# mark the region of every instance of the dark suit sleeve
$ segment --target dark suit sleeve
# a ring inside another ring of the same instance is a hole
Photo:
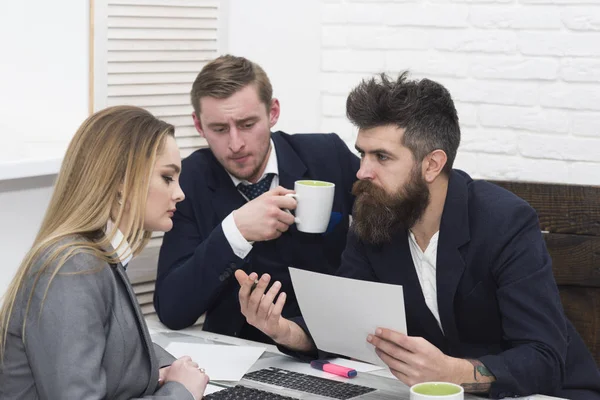
[[[566,322],[557,286],[553,277],[551,260],[546,248],[535,211],[527,205],[518,206],[510,219],[504,234],[498,231],[498,237],[510,238],[502,244],[493,272],[498,286],[497,297],[502,323],[505,351],[496,355],[487,355],[479,359],[493,373],[497,380],[492,385],[489,397],[496,398],[531,395],[535,393],[548,394],[556,392],[561,386],[565,373],[565,361],[568,343]]]
[[[359,280],[372,281],[376,281],[376,277],[366,256],[364,247],[362,243],[351,230],[348,235],[347,246],[342,255],[342,262],[340,267],[336,273],[337,276]],[[315,359],[320,359],[334,356],[333,354],[316,349],[310,352],[300,352],[292,351],[282,346],[278,346],[279,350],[284,353],[295,357],[305,361],[309,361]],[[299,325],[312,342],[310,331],[303,318],[301,317],[291,318],[292,321]]]
[[[178,204],[173,220],[173,229],[164,236],[160,252],[154,305],[161,322],[172,329],[182,329],[190,326],[211,307],[223,288],[228,284],[235,270],[244,266],[245,261],[235,255],[224,234],[220,222],[213,228],[209,228],[210,222],[206,221],[209,217],[195,215],[193,205],[196,200],[200,203],[201,199],[194,199],[195,190],[189,186],[194,173],[193,171],[186,176],[187,183],[182,180],[183,191],[190,194],[185,200]],[[199,225],[198,220],[204,220],[203,225]]]

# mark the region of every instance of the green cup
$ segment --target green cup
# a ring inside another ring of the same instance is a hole
[[[460,386],[452,383],[444,382],[425,382],[414,385],[410,388],[410,400],[464,400],[464,389]]]

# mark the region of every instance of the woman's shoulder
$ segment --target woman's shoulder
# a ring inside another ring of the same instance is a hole
[[[88,310],[96,310],[103,315],[108,315],[116,292],[115,277],[110,264],[97,255],[89,251],[91,242],[81,237],[67,237],[47,247],[40,254],[33,262],[21,291],[18,303],[24,309],[28,309],[30,304],[30,314],[34,315],[42,309],[59,309],[63,312],[73,307],[81,307]]]
[[[31,271],[36,271],[45,266],[49,267],[47,272],[52,272],[60,265],[60,273],[87,273],[98,272],[110,266],[108,262],[103,259],[99,249],[94,242],[82,236],[76,235],[72,235],[63,238],[43,249],[33,262]]]
[[[78,287],[97,292],[106,292],[112,290],[114,279],[114,274],[110,264],[104,259],[99,251],[94,251],[96,247],[92,241],[80,236],[70,236],[60,240],[44,249],[31,265],[29,283],[37,282],[35,286],[35,291],[47,286],[53,292],[64,290],[76,291]]]

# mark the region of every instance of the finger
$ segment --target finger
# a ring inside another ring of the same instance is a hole
[[[270,281],[270,274],[263,274],[258,283],[256,287],[252,292],[249,299],[247,307],[250,313],[256,314],[261,301],[263,296]]]
[[[234,275],[240,286],[243,286],[249,279],[249,277],[244,270],[240,269],[239,269],[235,271]]]
[[[178,359],[178,360],[182,362],[187,362],[192,360],[190,356],[183,356]]]
[[[292,225],[295,221],[295,216],[293,215],[289,212],[283,210],[279,210],[276,214],[275,217],[278,221],[289,226],[290,225]]]
[[[286,300],[286,294],[285,292],[281,292],[278,297],[277,300],[274,305],[271,309],[268,316],[268,322],[271,323],[278,323],[280,317]]]
[[[373,345],[378,349],[397,359],[402,361],[406,363],[410,363],[415,354],[408,351],[400,346],[396,344],[383,339],[377,336],[369,335],[366,340]]]
[[[293,190],[287,189],[281,186],[277,186],[277,187],[265,193],[265,194],[268,193],[272,195],[281,196],[285,196],[286,194],[295,193],[295,191]]]
[[[263,320],[267,318],[270,310],[273,304],[275,298],[281,288],[281,283],[278,281],[276,281],[267,292],[263,297],[257,313],[258,320]]]
[[[414,352],[418,350],[417,342],[407,335],[396,331],[384,328],[376,328],[375,336],[379,337],[385,340],[396,344],[409,351]]]
[[[375,352],[382,361],[392,370],[397,371],[407,377],[411,375],[411,369],[410,365],[402,361],[397,359],[386,353],[376,348]]]
[[[239,294],[238,295],[242,311],[246,310],[250,297],[251,291],[252,293],[254,283],[258,275],[253,272],[248,276],[244,279],[240,279],[246,275],[244,271],[238,269],[235,273],[236,278],[240,286]]]
[[[281,222],[278,221],[277,223],[276,230],[281,233],[282,233],[286,232],[289,228],[289,225],[285,223]]]
[[[297,205],[297,200],[290,196],[275,196],[271,198],[271,200],[274,205],[281,209],[296,209]]]
[[[199,367],[198,363],[192,361],[192,362],[189,363],[189,365],[195,369],[198,369]]]
[[[170,366],[166,366],[168,367],[163,367],[159,369],[159,380],[164,380],[168,373]]]
[[[390,372],[399,380],[405,384],[410,387],[411,386],[417,383],[414,379],[399,371],[389,368]]]

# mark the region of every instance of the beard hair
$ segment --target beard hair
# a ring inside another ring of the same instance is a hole
[[[394,233],[409,229],[420,220],[430,201],[430,193],[427,184],[421,175],[419,165],[412,169],[409,181],[394,193],[389,194],[382,188],[366,180],[355,181],[351,192],[356,196],[353,209],[353,221],[350,229],[364,242],[376,245],[390,242]]]

